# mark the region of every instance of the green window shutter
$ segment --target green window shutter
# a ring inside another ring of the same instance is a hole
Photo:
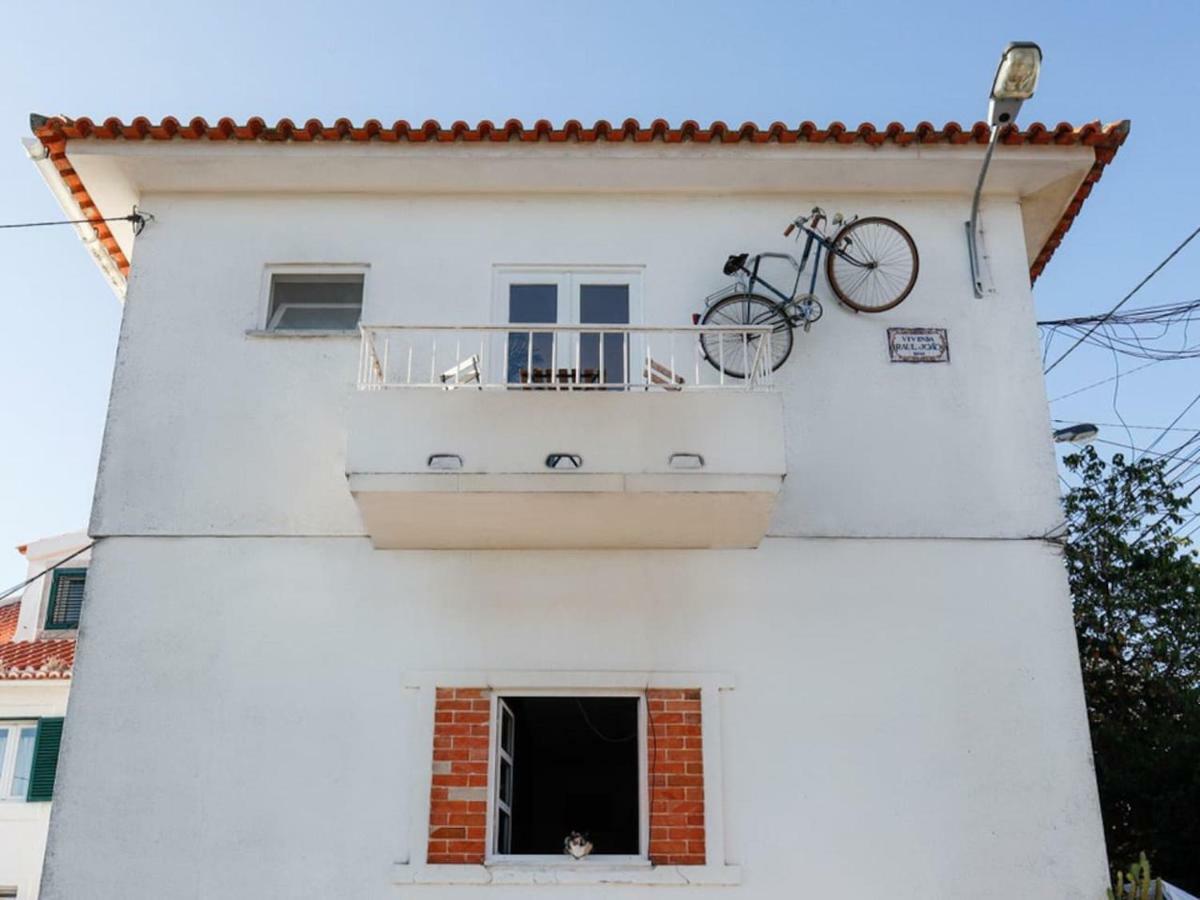
[[[84,597],[87,570],[83,568],[72,569],[58,569],[54,571],[51,585],[45,625],[45,629],[78,629]]]
[[[60,717],[54,718],[42,718],[38,722],[32,765],[26,801],[49,801],[52,797],[56,776],[64,719]]]

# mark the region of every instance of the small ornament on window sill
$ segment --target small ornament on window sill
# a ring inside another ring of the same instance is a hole
[[[589,855],[592,851],[593,847],[592,843],[586,834],[575,831],[573,831],[564,838],[564,853],[577,860],[582,859]]]

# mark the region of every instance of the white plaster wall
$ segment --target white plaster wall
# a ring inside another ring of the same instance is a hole
[[[47,802],[0,801],[0,886],[17,888],[19,900],[36,900],[43,863],[51,805]],[[46,716],[63,716],[66,710],[69,685],[68,681],[0,681],[0,719],[35,719]]]
[[[732,672],[739,686],[723,698],[728,862],[744,865],[743,898],[793,897],[799,884],[825,896],[1090,898],[1103,891],[1103,845],[1064,574],[1054,551],[1036,539],[1060,517],[1018,206],[997,199],[985,208],[997,294],[973,301],[962,241],[963,198],[525,196],[521,197],[158,195],[141,198],[157,219],[142,235],[127,301],[92,526],[97,546],[50,837],[46,898],[475,897],[480,888],[393,886],[391,864],[408,857],[406,797],[423,756],[408,758],[414,706],[402,674],[413,669],[521,668]],[[356,339],[287,340],[246,336],[262,324],[264,263],[368,263],[366,322],[479,322],[492,320],[492,264],[642,265],[646,323],[681,325],[724,280],[719,269],[729,251],[785,248],[781,226],[812,204],[896,217],[922,248],[922,276],[911,299],[885,316],[854,316],[832,303],[781,373],[788,473],[769,538],[758,551],[458,552],[372,551],[345,481],[346,414],[358,353]],[[948,327],[952,363],[907,367],[886,362],[887,325]],[[613,888],[573,886],[572,897],[611,897]],[[489,895],[525,898],[529,888],[489,886]]]
[[[962,232],[963,198],[546,196],[488,197],[147,195],[157,221],[142,234],[127,303],[93,521],[92,534],[362,534],[362,526],[344,481],[345,409],[358,358],[355,339],[284,340],[247,337],[263,320],[263,265],[272,262],[369,263],[365,320],[374,323],[491,322],[493,264],[643,264],[646,323],[687,324],[705,296],[728,281],[719,272],[727,252],[795,247],[779,235],[784,223],[816,201],[828,208],[893,216],[911,231],[922,253],[921,277],[912,296],[892,313],[854,315],[828,300],[825,318],[807,335],[798,334],[795,356],[779,373],[787,415],[788,480],[772,526],[773,535],[1022,537],[1044,533],[1058,518],[1054,472],[1018,206],[997,200],[985,209],[997,294],[979,302],[971,297]],[[953,361],[948,365],[898,365],[886,360],[887,326],[947,326]],[[736,418],[713,426],[738,429]]]
[[[736,678],[735,690],[722,694],[727,860],[743,866],[743,885],[721,890],[743,898],[815,897],[1094,899],[1102,895],[1105,863],[1069,606],[1058,557],[1039,542],[768,539],[758,551],[492,552],[374,552],[365,539],[115,539],[100,544],[60,773],[44,898],[316,898],[617,896],[613,887],[401,887],[390,883],[391,863],[408,858],[409,779],[430,759],[408,756],[416,700],[403,686],[406,671],[432,669],[584,669],[724,672]],[[619,896],[643,898],[663,889],[628,887]]]

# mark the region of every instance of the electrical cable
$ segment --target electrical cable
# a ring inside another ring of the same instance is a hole
[[[98,541],[92,541],[82,548],[42,571],[23,582],[12,587],[0,594],[0,601],[2,601],[16,592],[25,588],[30,584],[95,546]]]
[[[1200,227],[1198,227],[1186,238],[1107,313],[1096,322],[1049,366],[1043,373],[1048,374],[1085,341],[1097,329],[1117,312],[1130,299],[1195,238],[1200,232]]]
[[[1157,431],[1164,430],[1162,425],[1127,424],[1123,425],[1118,423],[1104,422],[1093,422],[1093,424],[1099,427],[1124,427],[1137,430],[1150,430]],[[1172,431],[1181,431],[1196,434],[1200,434],[1200,428],[1182,427],[1184,428],[1172,428],[1166,429]],[[1051,422],[1070,425],[1076,424],[1076,420],[1070,419],[1052,418]]]
[[[1152,525],[1146,527],[1139,535],[1130,546],[1131,549],[1136,548],[1138,545],[1150,532],[1163,524],[1171,514],[1167,513],[1162,516]],[[1185,501],[1190,500],[1200,489],[1200,485],[1198,485],[1181,499]]]
[[[1130,448],[1125,444],[1100,438],[1094,438],[1092,442],[1104,444],[1122,449],[1133,449],[1135,452],[1145,454],[1162,459],[1176,460],[1182,463],[1188,463],[1194,461],[1194,457],[1184,457],[1176,456],[1166,452],[1158,452],[1135,447]]]
[[[574,698],[583,719],[585,723],[588,727],[598,738],[607,743],[624,743],[637,739],[637,731],[627,737],[617,738],[610,737],[602,733],[593,723],[588,715],[581,699]]]
[[[1119,375],[1106,378],[1070,392],[1051,399],[1048,403],[1054,403],[1118,379],[1122,377],[1127,377],[1137,372],[1150,367],[1156,364],[1168,360],[1160,359],[1155,359]]]
[[[24,223],[18,223],[0,224],[0,229],[18,229],[65,225],[88,224],[123,221],[132,223],[135,236],[140,235],[147,222],[152,221],[154,217],[148,213],[140,212],[135,206],[130,214],[123,216],[28,222]]]
[[[1198,393],[1191,401],[1171,422],[1167,429],[1164,429],[1146,449],[1148,451],[1153,449],[1166,435],[1169,429],[1176,425],[1200,400],[1200,393]]]

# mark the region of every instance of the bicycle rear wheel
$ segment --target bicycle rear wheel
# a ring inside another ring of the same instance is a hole
[[[714,333],[701,333],[700,343],[703,356],[713,367],[731,377],[745,379],[748,373],[769,363],[771,371],[775,371],[788,359],[794,343],[793,327],[782,307],[770,299],[755,294],[735,294],[716,303],[706,311],[701,321],[702,325],[725,326],[748,325],[773,327],[769,348],[761,347],[761,336],[757,333],[726,331]],[[761,355],[770,352],[769,360],[762,359]]]
[[[826,257],[827,276],[832,290],[841,302],[852,309],[862,312],[881,312],[895,307],[908,296],[916,282],[919,270],[919,258],[915,243],[906,230],[892,220],[879,217],[867,217],[851,223],[838,232],[833,241],[833,249]]]

